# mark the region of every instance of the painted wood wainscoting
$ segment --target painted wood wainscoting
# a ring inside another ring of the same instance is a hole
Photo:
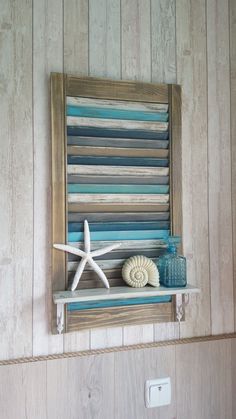
[[[236,377],[236,338],[230,339],[211,340],[203,342],[199,341],[185,344],[179,344],[141,349],[136,349],[79,357],[69,357],[65,354],[64,359],[44,360],[29,363],[0,366],[0,405],[1,419],[120,419],[225,419],[234,419],[236,415],[235,395]],[[158,408],[146,409],[144,403],[144,380],[167,376],[171,378],[172,394],[172,400],[169,406]]]

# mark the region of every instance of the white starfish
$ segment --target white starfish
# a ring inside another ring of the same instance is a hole
[[[87,220],[84,220],[84,251],[69,245],[59,244],[53,244],[54,248],[76,255],[81,257],[81,260],[77,268],[73,282],[71,288],[73,292],[76,288],[87,263],[91,266],[98,275],[103,282],[106,288],[110,288],[109,283],[104,273],[99,266],[93,259],[94,257],[103,255],[109,252],[114,249],[118,248],[122,244],[119,243],[102,248],[91,252],[90,234],[89,227]]]

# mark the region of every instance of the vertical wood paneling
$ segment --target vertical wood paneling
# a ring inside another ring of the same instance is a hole
[[[70,74],[87,75],[89,70],[89,48],[88,44],[89,36],[89,10],[88,8],[89,2],[85,0],[64,0],[64,71]],[[78,332],[71,334],[64,335],[64,351],[66,352],[89,349],[90,343],[90,333],[88,329],[84,331]]]
[[[176,347],[176,362],[177,418],[184,419],[207,419],[211,418],[218,419],[233,419],[232,412],[232,398],[231,375],[231,340],[214,342],[190,344],[188,345],[180,345]]]
[[[139,419],[167,419],[176,417],[175,377],[175,347],[160,348],[126,352],[127,353],[115,353],[115,381],[116,385],[115,390],[115,405],[116,419],[132,418]],[[172,388],[172,403],[168,406],[157,408],[145,409],[144,390],[145,380],[158,378],[156,377],[170,377]]]
[[[128,418],[141,419],[211,419],[235,419],[235,402],[234,397],[236,381],[236,375],[235,338],[213,342],[196,343],[141,350],[137,350],[79,358],[72,358],[6,366],[0,367],[0,405],[1,419],[66,419],[90,419],[101,418],[124,419]],[[159,408],[146,409],[144,403],[144,384],[147,379],[169,376],[171,378],[172,394],[171,405]]]
[[[33,354],[35,355],[59,352],[63,350],[63,341],[62,337],[51,335],[50,330],[52,305],[51,286],[51,204],[50,200],[51,196],[51,153],[49,109],[50,99],[49,85],[50,71],[63,71],[63,58],[62,51],[63,29],[63,23],[62,19],[63,7],[62,1],[52,0],[43,0],[34,3],[33,14],[34,27],[33,28],[33,72],[34,122],[33,132],[34,140],[34,267],[33,290]]]
[[[51,362],[47,362],[47,402],[46,400],[47,408],[47,419],[69,419],[68,414],[68,406],[70,398],[70,394],[69,391],[72,386],[71,382],[68,386],[68,379],[69,375],[68,370],[68,359],[63,359],[59,361],[57,360],[52,360]]]
[[[48,418],[53,419],[75,419],[79,418],[88,419],[110,419],[115,417],[114,412],[114,398],[115,394],[114,387],[114,354],[107,354],[94,357],[76,358],[65,360],[58,360],[48,364],[47,377],[48,377],[47,386],[49,396],[47,400],[47,406]]]
[[[120,0],[90,0],[89,3],[89,73],[91,76],[95,76],[115,78],[120,78]]]
[[[33,156],[32,133],[32,2],[28,0],[23,0],[19,2],[1,2],[0,25],[0,43],[1,47],[0,62],[1,71],[0,78],[1,104],[0,118],[1,134],[0,181],[1,207],[1,217],[0,284],[1,291],[0,298],[0,333],[1,337],[0,352],[0,358],[13,358],[19,356],[28,356],[32,354],[32,269],[33,247]]]
[[[182,151],[183,173],[182,185],[183,195],[183,249],[187,258],[188,282],[201,287],[201,295],[192,298],[186,316],[186,322],[180,326],[182,336],[207,334],[211,333],[210,314],[209,253],[208,220],[208,186],[207,167],[208,163],[207,144],[207,77],[206,54],[206,29],[205,0],[196,1],[180,0],[176,3],[177,80],[182,87]]]
[[[46,373],[46,360],[44,362],[14,365],[13,367],[3,366],[0,370],[0,405],[1,419],[28,419],[26,418],[37,419],[47,418],[46,407],[47,388]]]
[[[230,90],[231,112],[231,167],[232,189],[232,201],[233,221],[232,225],[233,229],[233,248],[234,288],[234,302],[235,324],[235,331],[236,329],[236,181],[235,183],[236,175],[236,168],[235,164],[236,160],[236,120],[235,116],[236,112],[236,0],[229,0],[230,32]],[[235,413],[236,416],[236,410]]]
[[[230,135],[230,107],[229,52],[229,31],[224,29],[229,27],[228,0],[208,0],[207,5],[207,34],[208,68],[208,136],[209,208],[209,228],[211,299],[212,334],[234,331],[233,283],[232,238],[231,180],[231,158]]]
[[[169,83],[176,83],[176,61],[175,16],[175,0],[151,0],[151,48],[152,70],[152,82]]]
[[[64,71],[70,74],[84,75],[88,75],[88,56],[89,52],[88,45],[88,0],[64,0],[64,50],[62,53],[64,52]]]
[[[234,0],[229,0],[229,18],[227,12],[227,2],[182,0],[176,1],[176,34],[175,29],[175,0],[138,0],[122,1],[115,0],[109,1],[64,0],[64,35],[62,19],[62,1],[46,0],[34,3],[33,12],[31,1],[13,2],[7,1],[1,3],[0,28],[1,55],[0,60],[1,71],[0,80],[1,102],[0,123],[1,127],[0,184],[2,201],[0,219],[2,238],[0,264],[1,284],[4,291],[0,297],[1,316],[0,329],[1,339],[0,358],[9,358],[28,355],[33,351],[35,355],[62,351],[61,338],[51,337],[50,326],[51,296],[49,251],[50,223],[50,175],[48,155],[50,142],[47,74],[52,71],[62,71],[64,58],[64,71],[76,74],[91,74],[116,78],[176,82],[183,86],[183,195],[184,251],[188,261],[188,281],[200,286],[202,291],[200,297],[192,297],[186,316],[186,323],[181,326],[182,336],[207,334],[211,332],[210,318],[212,314],[212,331],[216,333],[232,331],[232,254],[231,209],[233,213],[233,248],[236,249],[236,188],[235,184],[236,134],[235,112],[236,106],[236,68],[235,27],[236,5]],[[124,341],[121,332],[112,329],[92,332],[91,343],[93,347],[112,345],[113,339],[116,344],[119,334],[120,344],[151,339],[152,326],[137,327],[132,332],[124,331]],[[65,351],[88,349],[90,342],[89,332],[67,335],[63,346]],[[178,326],[164,325],[155,326],[155,339],[172,338],[178,336]],[[230,206],[230,172],[232,168],[232,210]],[[231,167],[229,133],[231,111]],[[209,267],[211,267],[211,292],[209,278]],[[209,238],[210,242],[211,259],[209,264]],[[209,135],[209,150],[207,146],[207,131]],[[230,32],[230,54],[229,47],[228,28]],[[34,102],[32,106],[32,82]],[[175,41],[177,58],[175,64]],[[207,91],[209,96],[209,103],[207,107]],[[229,90],[229,69],[231,86]],[[206,35],[206,17],[208,30]],[[234,279],[236,274],[234,262]]]
[[[121,49],[122,53],[121,60],[121,70],[123,79],[143,80],[149,82],[151,79],[151,53],[150,30],[151,23],[150,20],[150,0],[121,0]]]

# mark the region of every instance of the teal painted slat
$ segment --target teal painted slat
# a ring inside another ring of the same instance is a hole
[[[170,230],[140,230],[136,231],[115,231],[95,232],[91,232],[91,240],[95,241],[102,240],[106,241],[107,240],[119,241],[120,240],[134,240],[157,239],[165,239],[169,237]],[[69,232],[68,235],[68,242],[75,242],[84,240],[84,233],[80,232]]]
[[[137,157],[117,157],[111,156],[107,157],[95,156],[68,156],[67,161],[69,165],[97,165],[120,166],[137,166],[144,167],[142,166],[151,167],[168,167],[169,159],[165,158],[161,159],[161,158]]]
[[[93,194],[91,193],[97,194],[101,193],[102,194],[142,194],[169,194],[169,185],[129,185],[95,184],[68,184],[68,193],[86,193]]]
[[[157,297],[135,298],[124,299],[114,300],[109,300],[92,302],[82,303],[71,303],[67,305],[67,310],[70,311],[74,311],[90,309],[101,308],[110,307],[125,306],[145,304],[162,303],[166,303],[171,302],[171,296],[159,296]]]
[[[153,121],[168,122],[168,113],[160,112],[162,113],[155,112],[151,112],[119,109],[84,106],[75,106],[67,105],[67,116],[74,116],[94,118],[115,119],[130,120],[149,121]]]
[[[135,185],[141,185],[145,184],[152,185],[169,185],[169,176],[147,176],[143,177],[142,175],[138,176],[115,176],[117,175],[112,176],[111,174],[98,176],[98,174],[84,175],[83,174],[77,175],[72,175],[68,174],[67,180],[69,184],[73,183],[82,184],[107,184],[112,185],[110,184]]]
[[[113,231],[117,231],[150,230],[168,230],[170,227],[170,221],[157,221],[155,222],[125,222],[115,223],[111,222],[97,223],[90,223],[89,226],[91,232]],[[68,232],[84,232],[84,223],[68,222]]]

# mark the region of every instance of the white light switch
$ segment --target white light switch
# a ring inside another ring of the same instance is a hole
[[[169,376],[168,378],[164,378],[152,380],[147,380],[145,383],[145,404],[147,408],[169,405],[171,402],[171,384]]]

